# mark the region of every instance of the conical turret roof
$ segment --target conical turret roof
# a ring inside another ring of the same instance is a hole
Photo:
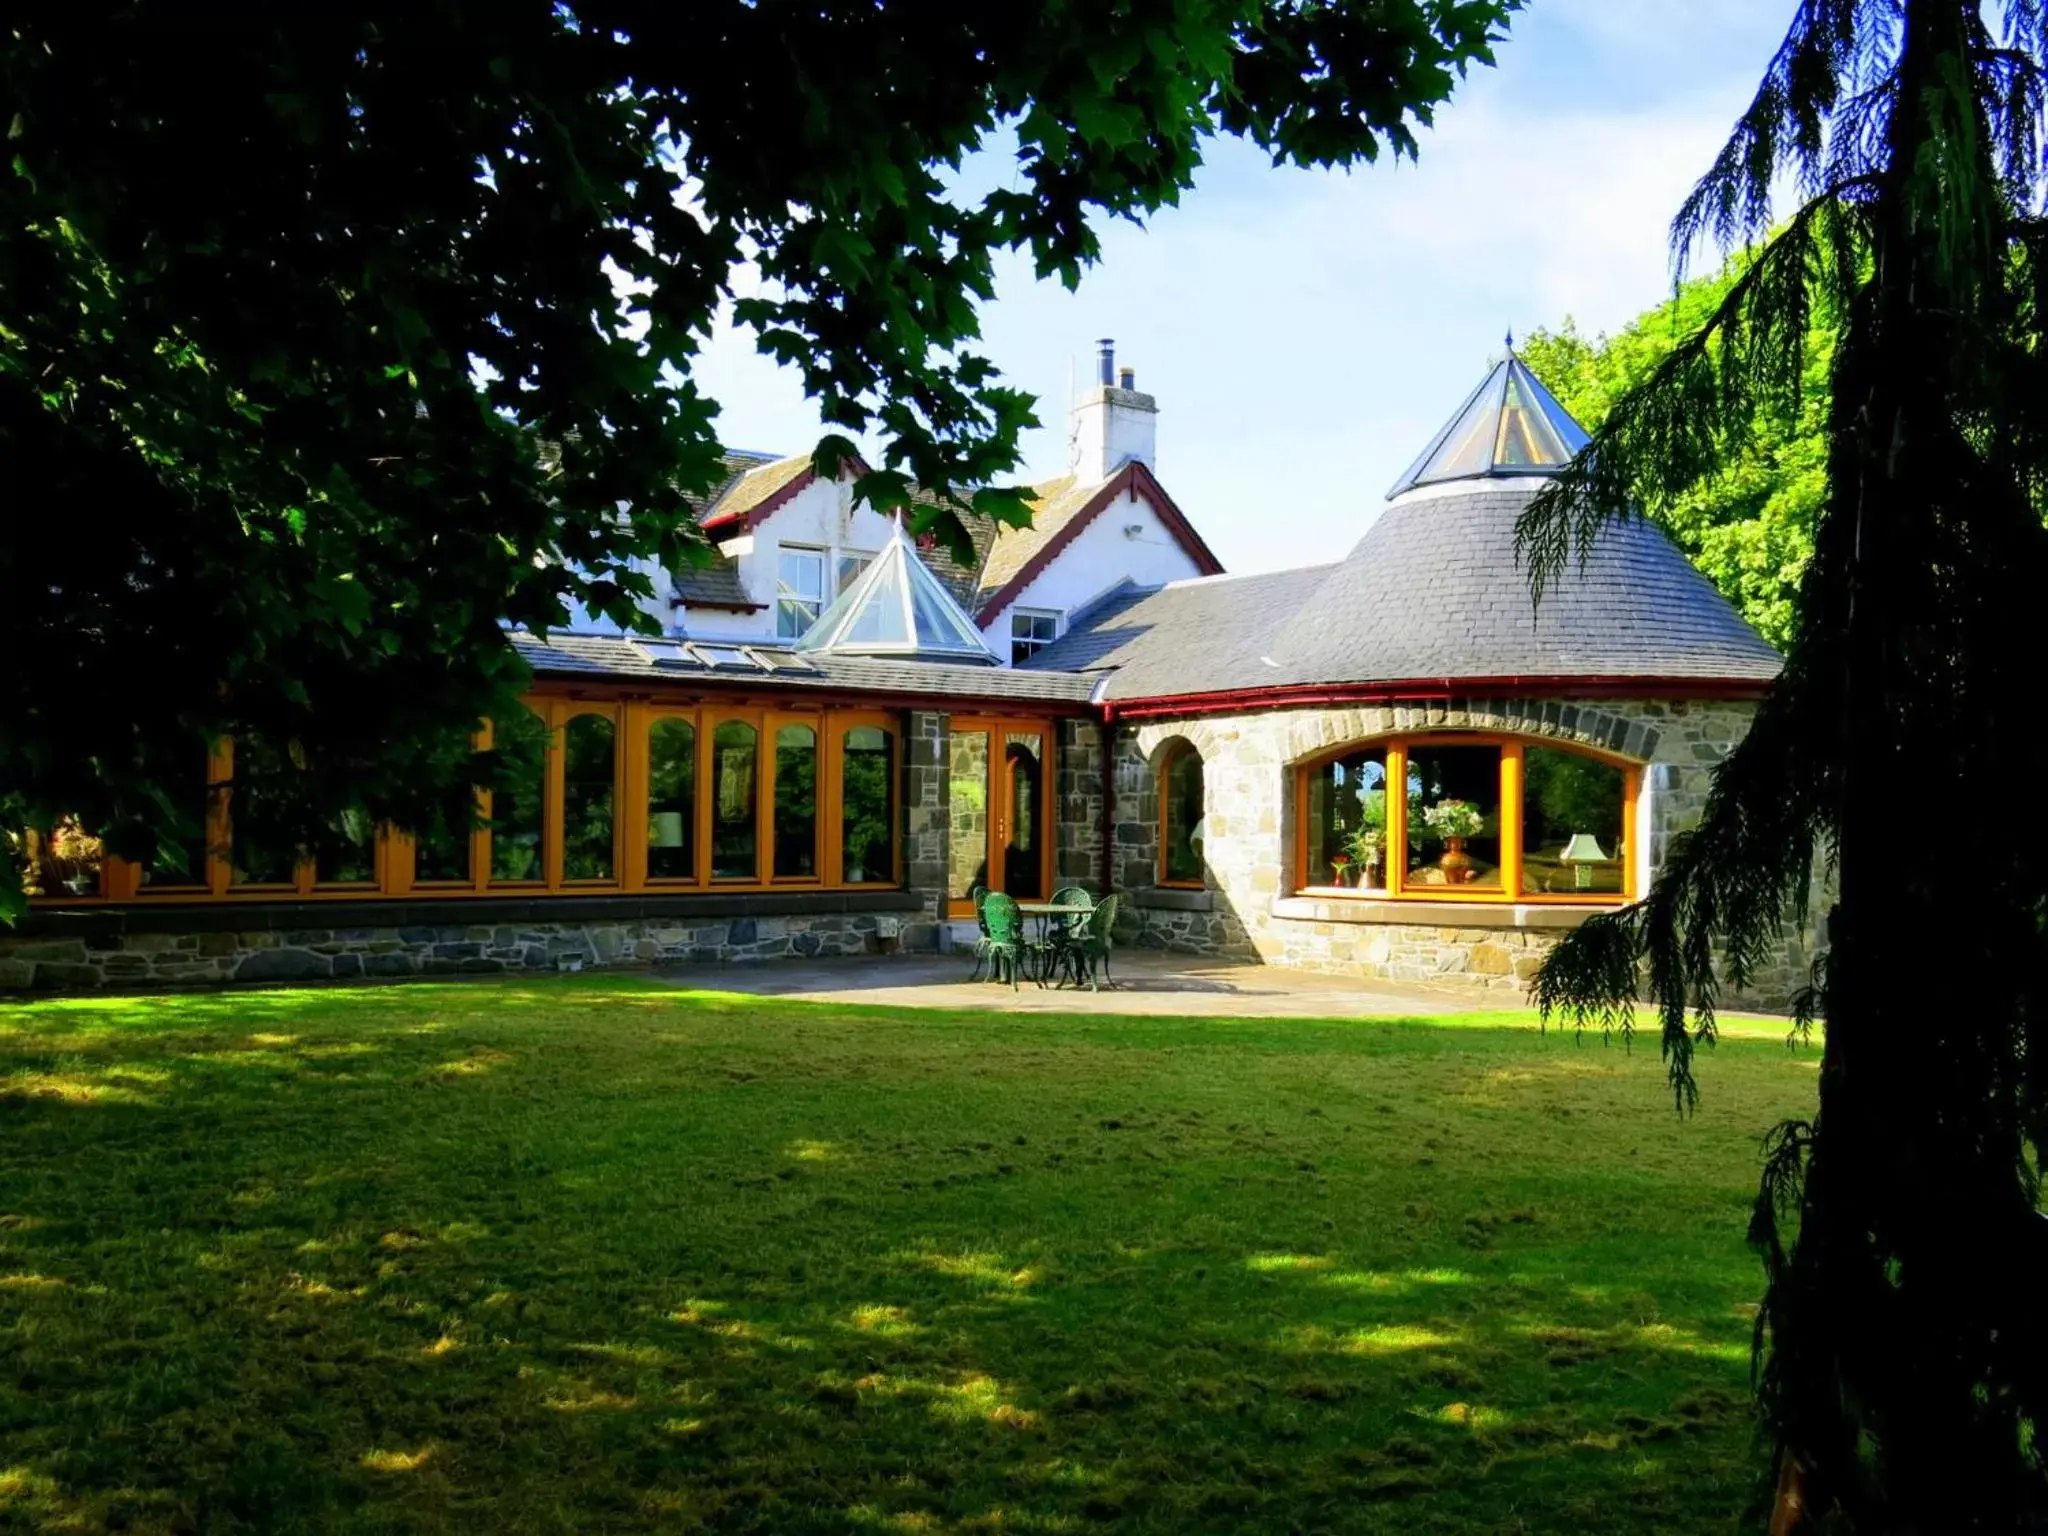
[[[1514,353],[1510,339],[1509,350],[1387,493],[1390,499],[1419,486],[1465,479],[1555,474],[1590,440],[1585,431]]]
[[[796,644],[799,651],[878,656],[964,664],[1001,665],[974,624],[917,554],[899,523],[887,543],[850,586],[822,614]]]

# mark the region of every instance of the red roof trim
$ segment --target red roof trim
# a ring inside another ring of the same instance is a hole
[[[1203,575],[1223,574],[1223,566],[1143,462],[1131,459],[1090,498],[1083,508],[1037,550],[1015,576],[979,606],[974,617],[978,626],[985,626],[1001,613],[1100,513],[1127,491],[1146,499],[1184,552],[1195,562]]]
[[[699,527],[718,538],[737,537],[751,531],[770,515],[816,481],[817,475],[814,467],[807,467],[760,503],[741,514],[718,514],[715,510],[711,516],[700,521]],[[856,456],[847,460],[847,466],[858,475],[870,472],[868,466]]]
[[[1506,677],[1421,679],[1382,683],[1274,686],[1103,703],[1105,720],[1233,713],[1251,710],[1361,703],[1441,703],[1450,699],[1495,696],[1597,698],[1755,699],[1764,695],[1772,684],[1751,679],[1726,679],[1592,676],[1512,676]]]

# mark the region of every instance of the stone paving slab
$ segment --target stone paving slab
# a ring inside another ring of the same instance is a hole
[[[657,972],[661,979],[682,988],[824,1002],[1009,1012],[1174,1015],[1217,1017],[1333,1017],[1438,1015],[1504,1007],[1467,990],[1403,985],[1187,956],[1118,951],[1112,961],[1118,985],[1099,991],[1041,988],[1025,980],[1016,987],[967,980],[973,960],[966,954],[843,958],[741,965],[674,967]]]

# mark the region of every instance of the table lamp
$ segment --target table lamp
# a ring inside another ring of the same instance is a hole
[[[1560,856],[1561,861],[1574,867],[1575,886],[1579,889],[1590,889],[1592,876],[1591,863],[1606,861],[1607,857],[1593,834],[1580,832],[1572,835]]]

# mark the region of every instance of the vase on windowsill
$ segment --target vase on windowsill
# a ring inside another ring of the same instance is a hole
[[[1466,849],[1466,837],[1453,835],[1446,837],[1446,850],[1439,860],[1439,867],[1443,870],[1447,884],[1462,884],[1471,882],[1475,873],[1475,861]]]

